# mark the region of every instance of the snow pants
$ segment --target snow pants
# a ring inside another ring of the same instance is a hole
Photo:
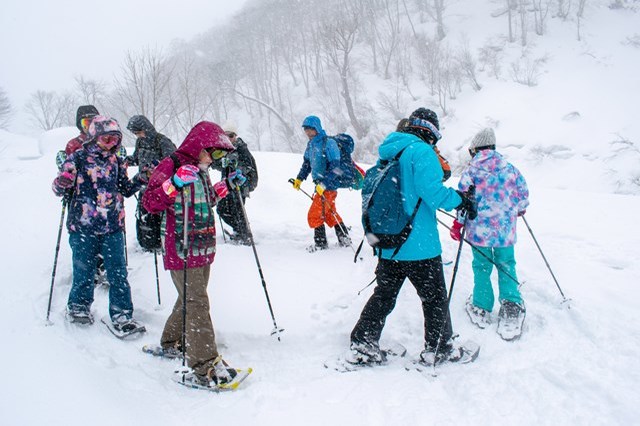
[[[402,261],[379,259],[378,265],[376,269],[377,284],[372,295],[366,304],[356,325],[351,334],[351,343],[366,343],[378,345],[387,317],[394,308],[398,294],[407,277],[415,288],[421,301],[424,319],[425,347],[432,350],[436,347],[441,328],[446,319],[447,325],[443,333],[441,344],[445,344],[452,337],[452,328],[447,303],[447,291],[445,286],[441,255],[434,258],[416,261]]]
[[[88,312],[94,300],[94,280],[99,254],[102,254],[107,277],[109,284],[109,313],[111,318],[122,314],[131,319],[133,312],[133,307],[126,265],[124,243],[124,234],[121,230],[113,233],[100,235],[71,232],[68,237],[72,249],[73,277],[72,287],[68,299],[68,310],[73,311],[81,311]]]
[[[219,355],[217,348],[213,326],[210,314],[210,307],[207,289],[210,273],[210,264],[203,267],[187,269],[186,326],[186,364],[198,374],[206,374],[208,368],[212,366],[212,361]],[[171,277],[178,292],[178,298],[169,317],[166,322],[161,338],[161,346],[165,348],[173,346],[178,347],[182,342],[184,270],[170,270]]]
[[[473,258],[472,265],[474,276],[473,305],[491,312],[494,304],[494,294],[491,281],[491,274],[494,266],[489,259],[491,259],[497,265],[498,275],[499,301],[506,300],[522,304],[522,300],[521,295],[518,289],[518,284],[510,277],[517,279],[515,265],[516,265],[513,245],[508,247],[475,247],[473,251]]]
[[[329,227],[333,227],[339,223],[343,223],[342,219],[338,213],[335,205],[335,201],[337,196],[337,191],[325,190],[323,196],[319,196],[316,192],[313,196],[312,203],[308,212],[308,223],[311,228],[317,228],[326,223]]]

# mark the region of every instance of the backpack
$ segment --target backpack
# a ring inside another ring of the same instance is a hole
[[[379,249],[395,248],[392,258],[396,255],[409,236],[412,229],[413,221],[423,200],[419,199],[411,215],[407,215],[403,207],[404,196],[401,190],[401,177],[399,160],[404,150],[403,148],[393,159],[386,161],[381,161],[366,172],[362,192],[362,222],[368,243],[373,247]]]
[[[356,165],[351,156],[354,150],[354,141],[352,137],[344,132],[330,137],[336,141],[340,154],[340,160],[338,168],[336,172],[338,176],[337,181],[339,188],[349,188],[358,190],[362,188],[365,173],[360,167]]]

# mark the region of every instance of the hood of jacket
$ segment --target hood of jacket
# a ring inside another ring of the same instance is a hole
[[[414,143],[427,143],[418,137],[412,134],[400,132],[392,132],[387,136],[379,147],[378,151],[381,160],[389,160],[393,158],[401,151],[405,148]]]
[[[148,137],[156,133],[156,130],[152,123],[143,115],[134,115],[129,121],[127,125],[127,129],[133,132],[136,131],[144,131]]]
[[[309,116],[305,118],[303,122],[302,127],[311,127],[315,129],[318,134],[318,136],[322,137],[326,136],[326,133],[322,127],[320,119],[316,116]]]
[[[235,148],[220,126],[212,122],[202,121],[195,125],[191,130],[175,153],[186,161],[181,161],[182,164],[188,163],[198,165],[200,152],[204,149],[219,149],[231,152],[235,150]]]
[[[81,119],[88,117],[94,117],[100,114],[99,113],[96,107],[92,105],[83,105],[78,107],[76,115],[76,127],[81,131],[79,132],[84,133],[83,129],[81,125]]]

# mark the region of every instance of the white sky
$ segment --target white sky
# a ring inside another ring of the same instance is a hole
[[[188,39],[207,30],[217,23],[222,22],[240,9],[246,0],[111,0],[103,2],[72,0],[4,0],[1,5],[0,17],[0,86],[7,92],[14,107],[21,110],[29,94],[39,89],[48,90],[72,89],[74,75],[83,75],[89,78],[102,79],[110,82],[117,71],[127,50],[135,51],[147,45],[168,48],[171,41],[177,38]]]

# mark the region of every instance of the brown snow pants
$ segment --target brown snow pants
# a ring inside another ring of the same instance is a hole
[[[210,273],[210,265],[200,268],[193,268],[187,269],[187,278],[186,339],[186,355],[187,365],[198,374],[206,374],[214,359],[218,357],[218,353],[213,326],[210,314],[210,307],[207,290]],[[178,298],[166,323],[161,338],[161,347],[177,346],[181,344],[182,335],[183,301],[183,284],[184,270],[171,270],[171,276],[178,293]]]

